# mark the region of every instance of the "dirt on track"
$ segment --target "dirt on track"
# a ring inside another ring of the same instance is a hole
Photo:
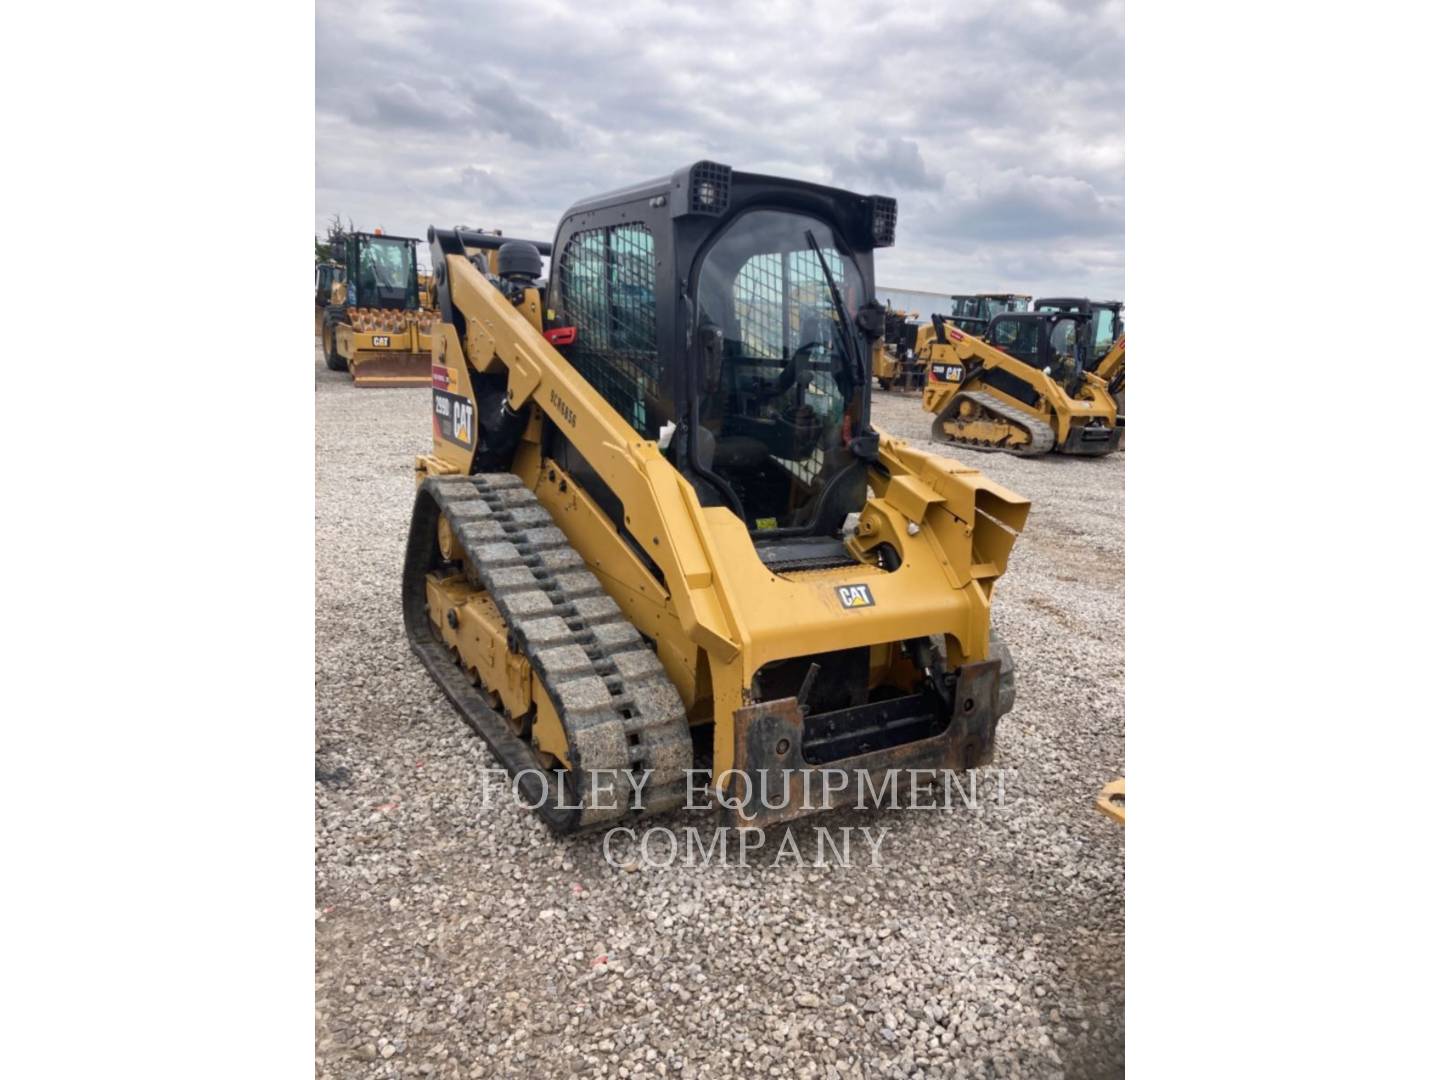
[[[1000,727],[994,769],[1005,771],[1005,805],[982,796],[975,811],[870,810],[801,821],[793,829],[803,858],[815,862],[814,824],[887,830],[876,868],[858,839],[850,867],[797,865],[773,838],[745,865],[626,869],[606,863],[600,835],[556,840],[530,815],[498,796],[485,805],[479,771],[495,764],[408,651],[399,610],[401,558],[414,490],[413,457],[430,446],[429,392],[355,389],[346,375],[328,372],[316,351],[316,1074],[323,1077],[662,1077],[1114,1076],[1124,1071],[1124,830],[1092,808],[1100,786],[1123,773],[1124,457],[1025,460],[931,444],[918,396],[875,391],[875,425],[977,467],[1034,502],[1031,517],[996,592],[993,620],[1016,654],[1019,697]],[[673,826],[708,825],[706,815],[687,814]]]

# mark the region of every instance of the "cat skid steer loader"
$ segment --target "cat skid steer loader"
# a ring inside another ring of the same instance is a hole
[[[928,454],[873,428],[868,420],[872,365],[883,335],[883,309],[874,301],[872,249],[894,243],[895,201],[701,162],[664,177],[582,202],[563,215],[553,245],[462,229],[430,229],[440,319],[433,340],[433,449],[417,459],[417,492],[403,571],[403,612],[412,648],[462,716],[488,743],[526,801],[555,832],[591,829],[715,798],[738,824],[761,825],[868,798],[986,762],[1015,693],[1011,655],[990,629],[990,598],[1030,504],[972,468]],[[547,285],[540,256],[553,253]]]
[[[1020,456],[1038,456],[1052,450],[1067,454],[1103,455],[1123,448],[1124,428],[1104,379],[1084,369],[1080,341],[1088,316],[1059,312],[1011,312],[994,317],[981,338],[938,316],[917,335],[917,351],[929,373],[922,399],[923,408],[934,415],[932,439],[953,439],[975,450],[1008,452]]]

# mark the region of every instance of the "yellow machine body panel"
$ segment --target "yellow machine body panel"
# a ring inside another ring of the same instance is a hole
[[[1123,374],[1125,358],[1125,338],[1123,334],[1112,346],[1106,354],[1097,364],[1094,371],[1095,375],[1108,383],[1118,374]]]
[[[431,385],[430,368],[431,341],[434,313],[430,311],[409,312],[372,309],[348,309],[349,322],[339,324],[334,330],[336,351],[344,358],[357,386],[388,386],[419,387]]]
[[[1111,782],[1102,789],[1096,800],[1096,808],[1121,824],[1125,824],[1125,782],[1123,778]]]
[[[901,365],[897,356],[889,349],[877,344],[873,352],[873,371],[875,376],[880,382],[882,387],[887,387],[900,373]]]
[[[1125,412],[1125,336],[1122,334],[1096,366],[1095,374],[1106,382],[1107,390],[1115,400],[1118,412],[1122,418]]]

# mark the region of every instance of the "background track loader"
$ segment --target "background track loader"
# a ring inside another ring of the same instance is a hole
[[[992,318],[984,338],[968,333],[938,316],[917,335],[917,353],[929,369],[921,406],[936,417],[932,427],[932,439],[953,439],[973,449],[1034,456],[1053,450],[1066,454],[1101,455],[1123,448],[1123,426],[1104,379],[1083,369],[1077,345],[1089,317],[1070,313],[1012,312]]]
[[[461,229],[430,229],[440,320],[433,338],[433,449],[417,459],[417,494],[404,566],[403,611],[412,647],[460,713],[483,737],[554,831],[599,827],[686,804],[686,770],[706,768],[736,822],[758,826],[884,791],[888,769],[908,795],[907,769],[964,769],[989,760],[998,720],[1014,703],[1014,664],[990,630],[990,599],[1029,504],[963,463],[930,455],[870,427],[871,368],[883,334],[883,309],[874,301],[872,249],[894,242],[895,201],[698,162],[669,176],[581,202],[563,216],[552,245]],[[543,254],[552,254],[548,283],[541,280]]]

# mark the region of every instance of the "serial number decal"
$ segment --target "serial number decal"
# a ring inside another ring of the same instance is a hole
[[[556,391],[552,389],[549,395],[551,404],[554,406],[563,418],[572,428],[576,426],[576,415],[572,408],[566,404]]]
[[[474,444],[474,408],[472,403],[465,397],[434,389],[433,394],[436,429],[442,438],[466,449],[472,449]]]
[[[868,585],[858,584],[837,587],[836,592],[843,608],[848,609],[871,607],[875,606],[875,602]]]
[[[373,335],[372,340],[374,347],[389,347],[391,338],[387,335]]]

